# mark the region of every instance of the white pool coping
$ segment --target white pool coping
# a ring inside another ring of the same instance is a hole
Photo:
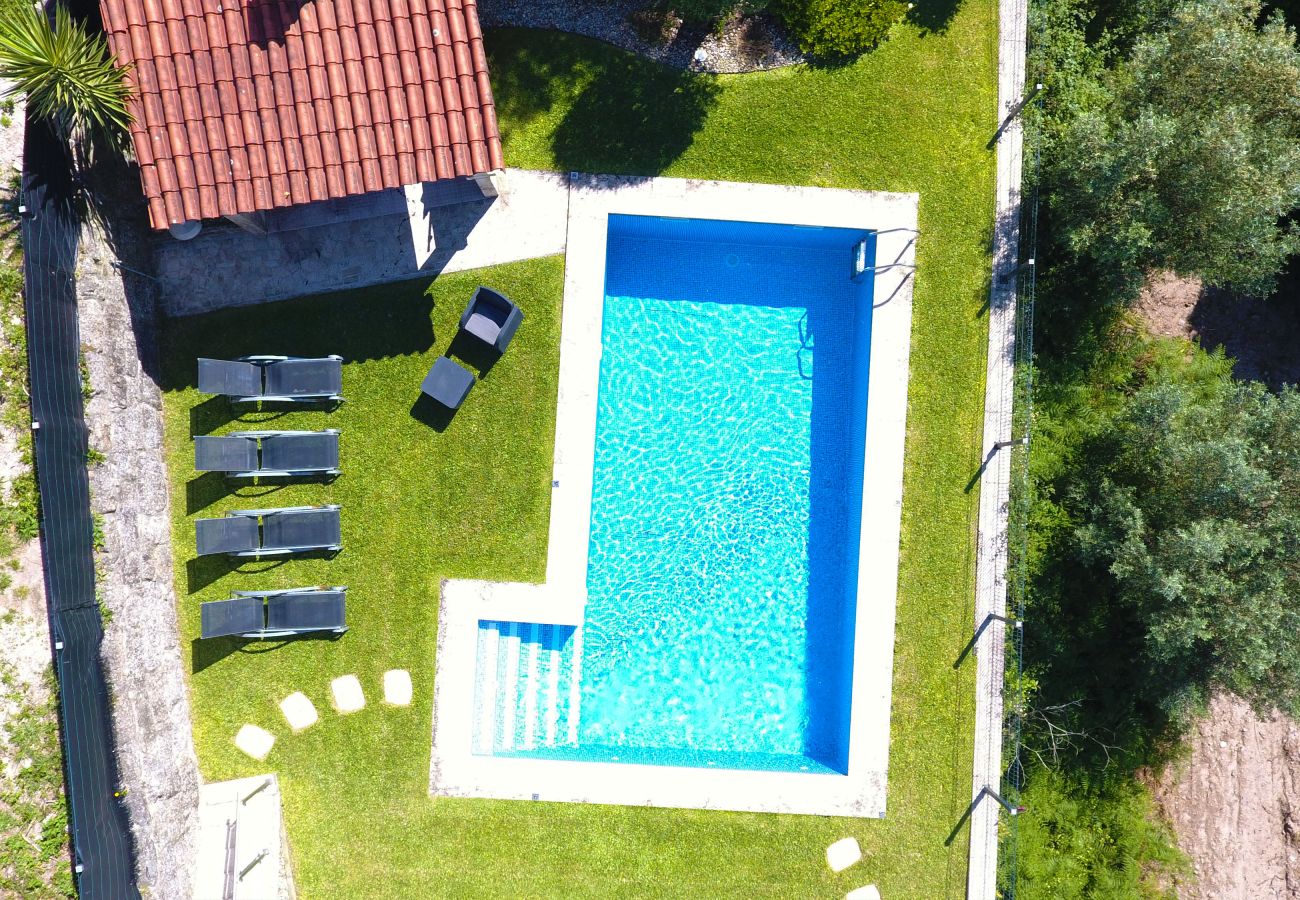
[[[570,177],[566,270],[547,571],[543,585],[447,579],[441,586],[429,793],[436,797],[475,797],[865,817],[885,815],[895,607],[896,600],[918,195],[673,179],[574,175]],[[582,626],[585,600],[603,308],[607,226],[609,214],[664,216],[877,230],[876,265],[899,264],[875,274],[848,769],[847,775],[735,770],[473,755],[475,669],[480,619]]]

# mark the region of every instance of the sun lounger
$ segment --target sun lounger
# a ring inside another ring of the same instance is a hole
[[[346,587],[315,587],[265,591],[235,591],[229,600],[206,602],[201,605],[201,638],[236,636],[247,638],[279,638],[319,632],[342,634],[347,631],[345,613]]]
[[[319,358],[306,358],[262,355],[241,357],[238,361],[198,358],[198,388],[201,392],[229,396],[233,402],[342,402],[341,387],[341,357],[335,355]]]
[[[223,554],[237,558],[253,558],[291,555],[310,552],[336,552],[342,549],[339,505],[231,511],[224,518],[196,520],[196,539],[198,555]]]
[[[476,290],[460,320],[460,328],[487,344],[500,353],[504,352],[522,321],[523,315],[519,307],[505,295],[486,287],[480,286]]]
[[[222,472],[232,479],[266,477],[299,477],[306,476],[331,477],[339,475],[339,432],[335,430],[315,431],[240,431],[221,436],[195,436],[195,470]]]

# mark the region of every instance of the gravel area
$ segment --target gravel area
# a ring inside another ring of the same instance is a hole
[[[778,68],[806,62],[805,58],[775,19],[765,14],[732,17],[719,31],[684,25],[672,32],[671,38],[663,43],[646,41],[633,24],[633,16],[647,8],[646,0],[615,0],[611,2],[584,2],[580,0],[482,0],[477,6],[481,22],[485,27],[508,26],[558,30],[592,37],[679,69],[715,73],[739,73]]]

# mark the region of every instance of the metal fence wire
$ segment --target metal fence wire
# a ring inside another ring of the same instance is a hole
[[[1025,778],[1022,743],[1026,694],[1024,667],[1025,630],[1033,625],[1025,622],[1026,610],[1030,518],[1033,499],[1030,464],[1033,442],[1034,410],[1034,327],[1037,271],[1041,262],[1038,256],[1039,179],[1041,159],[1041,137],[1036,126],[1041,121],[1044,89],[1041,66],[1037,75],[1030,75],[1025,90],[1034,92],[1025,112],[1024,145],[1029,160],[1021,209],[1021,245],[1022,263],[1019,270],[1014,365],[1014,433],[1024,438],[1024,445],[1016,449],[1012,467],[1008,513],[1008,616],[1021,625],[1007,629],[1003,757],[1007,762],[1001,781],[1002,794],[1014,807],[1021,807]],[[999,897],[1012,900],[1017,896],[1021,815],[1005,817],[1000,840]],[[1035,68],[1032,52],[1035,31],[1032,10],[1027,24],[1030,52],[1028,67]]]

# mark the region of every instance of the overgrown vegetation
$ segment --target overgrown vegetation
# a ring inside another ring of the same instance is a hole
[[[884,41],[893,27],[906,15],[909,6],[901,0],[776,0],[775,8],[804,52],[815,58],[834,60],[850,58],[874,48]]]
[[[76,897],[67,854],[67,810],[63,792],[62,760],[57,731],[57,685],[51,673],[47,677],[43,692],[37,692],[18,680],[11,665],[0,659],[0,895],[35,900]]]
[[[846,61],[875,48],[885,40],[893,26],[903,19],[910,8],[904,0],[662,0],[652,6],[633,14],[632,22],[644,39],[659,42],[665,41],[676,35],[676,28],[682,21],[719,27],[735,16],[770,10],[782,20],[803,52],[816,59],[826,61]]]
[[[1042,145],[1042,190],[1052,218],[1050,234],[1062,258],[1086,260],[1112,290],[1132,294],[1148,269],[1168,269],[1255,294],[1268,294],[1285,260],[1300,248],[1300,237],[1283,221],[1300,203],[1300,57],[1293,32],[1276,16],[1257,26],[1261,8],[1255,0],[1137,0],[1103,5],[1091,0],[1044,0],[1037,13],[1047,38],[1035,53],[1050,87],[1038,137]]]
[[[1293,446],[1300,447],[1300,398],[1232,381],[1231,362],[1182,341],[1149,338],[1127,311],[1150,269],[1163,268],[1248,290],[1265,291],[1297,244],[1284,218],[1300,203],[1300,179],[1296,173],[1300,65],[1293,34],[1276,21],[1259,21],[1258,5],[1227,0],[1044,0],[1034,5],[1036,43],[1031,61],[1048,85],[1042,116],[1030,119],[1043,154],[1034,437],[1031,459],[1032,514],[1026,568],[1030,622],[1024,657],[1033,691],[1016,701],[1025,713],[1025,801],[1032,813],[1018,821],[1019,847],[1004,857],[1004,883],[1016,878],[1017,897],[1159,897],[1181,865],[1136,773],[1167,761],[1208,691],[1231,690],[1264,705],[1296,706],[1300,660],[1291,647],[1297,619],[1289,533],[1300,502],[1292,484]]]

